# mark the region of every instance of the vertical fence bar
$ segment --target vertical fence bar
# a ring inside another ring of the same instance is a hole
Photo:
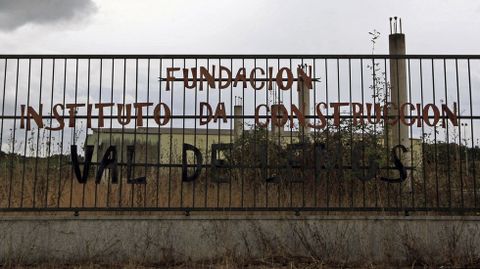
[[[169,148],[169,164],[173,164],[172,163],[172,158],[173,150],[172,146],[173,142],[173,131],[174,117],[172,117],[170,125]],[[169,165],[169,170],[168,175],[169,173],[168,184],[168,207],[172,206],[171,205],[171,195],[172,175],[172,169],[171,165]],[[170,89],[170,102],[171,112],[173,116],[174,114],[174,107],[173,103],[174,97],[174,91],[175,87],[174,86],[175,82],[172,82],[172,86]],[[171,66],[173,69],[174,65],[174,59],[171,59]],[[183,181],[181,181],[180,184],[183,185]],[[170,83],[167,79],[166,83]],[[168,70],[167,72],[167,78],[168,76]]]
[[[318,197],[317,191],[318,185],[317,187],[318,182],[317,177],[318,177],[317,172],[318,174],[317,167],[317,155],[314,148],[313,157],[314,161],[314,165],[313,165],[315,169],[313,170],[314,176],[313,178],[314,182],[314,194],[313,196],[314,202],[313,206],[316,207],[318,206],[317,195]],[[314,110],[313,114],[315,114],[316,110],[317,98],[317,86],[316,63],[316,59],[314,58],[312,59],[313,63],[313,75],[312,75],[314,79],[313,84],[313,106]],[[317,144],[317,140],[318,134],[319,132],[317,128],[314,129],[314,134],[313,145],[316,146]],[[317,127],[317,117],[314,117],[313,121],[313,125]]]
[[[397,104],[394,105],[396,105],[398,110],[400,110],[400,91],[404,90],[400,88],[400,77],[399,64],[400,60],[395,60],[395,64],[396,66],[395,70],[397,79],[396,80],[396,84],[397,90],[396,89],[397,99]],[[403,208],[403,192],[402,183],[399,184],[398,199],[400,201],[396,202],[395,200],[396,204],[400,203],[400,208]],[[399,125],[399,127],[394,129],[398,129],[392,131],[397,131],[398,135],[399,141],[392,141],[392,146],[396,146],[396,143],[401,144],[402,144],[401,137],[402,137],[401,133],[401,129]],[[397,114],[400,115],[401,111]],[[392,135],[392,140],[394,139]],[[392,70],[389,71],[392,72]],[[386,70],[386,65],[385,68]]]
[[[440,200],[439,196],[440,196],[439,192],[438,173],[438,168],[437,143],[437,130],[435,125],[434,128],[434,154],[435,172],[435,176],[436,196],[436,205],[438,209],[440,206]],[[432,76],[432,86],[433,100],[433,104],[436,105],[436,101],[435,80],[435,74],[434,63],[434,59],[431,60]]]
[[[476,154],[474,142],[473,121],[473,110],[472,97],[471,76],[471,72],[470,59],[467,60],[468,82],[469,99],[470,103],[470,118],[471,146],[473,154],[472,163],[473,172],[472,170],[474,193],[474,207],[477,208],[477,195],[476,174]]]
[[[458,124],[459,142],[459,166],[460,185],[461,207],[464,208],[464,192],[463,188],[464,188],[463,167],[461,158],[462,144],[462,135],[461,124]],[[459,81],[458,60],[459,59],[455,59],[455,74],[456,86],[457,100],[458,104],[457,105],[457,110],[460,117],[462,113],[461,106],[460,92]],[[446,125],[448,125],[448,119],[444,119],[445,122],[446,120]],[[448,105],[448,103],[445,104]],[[465,149],[466,151],[466,146]]]
[[[87,61],[87,100],[86,107],[87,111],[89,110],[90,100],[90,85],[91,67],[91,61],[90,57]],[[82,202],[81,200],[82,207],[85,207],[85,195],[87,184],[87,182],[86,182],[82,184]],[[86,135],[88,132],[88,125],[87,123],[85,127],[86,129]],[[88,118],[87,121],[88,123]]]
[[[185,113],[186,105],[185,107],[186,99],[186,88],[184,84],[182,91],[182,145],[185,144]],[[180,186],[180,207],[183,207],[183,181]],[[183,67],[185,70],[186,66],[186,60],[184,57],[183,62]]]
[[[340,79],[340,59],[336,57],[336,68],[337,88],[337,102],[339,102],[340,104],[341,99],[341,95],[340,84],[341,86]],[[343,202],[343,198],[344,192],[343,193],[344,187],[344,177],[339,180],[337,178],[337,184],[339,184],[341,188],[338,188],[338,207],[342,207]],[[337,125],[337,129],[339,140],[341,141],[342,139],[341,126],[341,120],[338,127]],[[339,175],[342,177],[344,176],[343,171],[339,171],[343,168],[338,167],[340,168],[336,168],[338,172],[337,175]],[[341,165],[343,166],[343,161],[340,161]],[[341,111],[338,112],[341,114]],[[342,155],[344,154],[340,154],[338,155]],[[338,158],[341,159],[341,157]]]
[[[194,107],[194,113],[192,114],[196,115],[197,111],[198,93],[198,85],[196,82],[195,86],[194,101],[195,102]],[[195,197],[196,183],[196,179],[192,184],[192,207],[195,207]],[[194,146],[197,147],[197,119],[194,119]],[[195,70],[198,70],[198,60],[196,57],[195,62]],[[205,183],[206,184],[207,184],[206,180]]]
[[[27,155],[27,138],[28,132],[25,128],[24,141],[23,164],[22,174],[21,193],[20,204],[20,208],[23,207],[24,195],[24,191],[25,175],[26,171]],[[28,112],[28,108],[30,105],[30,96],[31,76],[31,59],[29,59],[28,62],[28,67],[27,88],[27,101],[26,108]]]
[[[40,131],[38,128],[37,130],[36,146],[35,155],[34,181],[33,192],[33,202],[34,206],[32,207],[35,207],[36,197],[36,190],[38,178],[38,164],[40,137]],[[43,57],[40,61],[40,73],[39,100],[38,104],[40,109],[42,96],[43,86],[43,74],[44,60]],[[75,94],[75,98],[76,98],[76,92]],[[77,104],[76,99],[75,101]]]
[[[205,172],[206,178],[205,176],[204,199],[204,206],[208,208],[208,182],[209,176],[208,178],[209,173],[208,166],[205,167]],[[210,125],[206,124],[206,128],[205,147],[206,151],[205,149],[206,154],[208,154],[208,150],[209,142],[208,144],[209,138],[209,126]],[[210,103],[210,85],[211,84],[207,83],[206,98],[206,103]],[[210,71],[210,59],[207,58],[206,62],[207,64],[207,70]],[[203,81],[199,82],[202,83],[201,88],[203,87]]]
[[[372,94],[374,102],[374,104],[377,103],[377,98],[378,98],[376,90],[377,79],[376,76],[376,71],[375,69],[376,67],[374,58],[371,59],[372,63],[372,67],[371,65],[372,71],[372,85],[371,90],[372,88]],[[378,207],[378,203],[379,197],[378,193],[379,193],[377,180],[377,176],[375,179],[375,184],[374,188],[375,192],[375,207]],[[376,137],[377,135],[377,125],[374,125],[374,133]],[[387,139],[384,143],[384,144],[388,144],[388,136]],[[376,143],[377,141],[377,136],[375,139]],[[386,69],[385,71],[385,78],[386,76]],[[385,97],[386,99],[386,94]]]
[[[77,103],[77,99],[78,81],[78,63],[79,59],[77,57],[75,60],[75,103]],[[74,170],[70,169],[70,200],[69,207],[72,208],[73,206],[73,171]],[[73,136],[71,133],[70,144],[72,145],[76,145],[75,137],[76,133],[76,118],[73,123],[74,124],[73,131]]]
[[[216,207],[219,208],[220,206],[220,189],[221,183],[218,179],[217,181],[217,198]],[[218,141],[217,142],[219,145],[221,142],[221,138],[220,134],[221,128],[221,124],[222,120],[220,119],[218,119],[217,136]],[[217,104],[221,103],[221,92],[219,88],[218,90],[218,102]],[[220,68],[221,65],[221,60],[219,57],[218,62]],[[214,71],[216,70],[212,70],[212,73],[216,72]],[[219,85],[221,83],[220,79],[219,81]],[[209,153],[212,154],[213,154],[213,152]],[[207,158],[208,160],[208,155]],[[208,148],[207,149],[208,151]]]
[[[160,188],[159,190],[160,182],[160,170],[162,166],[161,163],[162,163],[161,156],[161,135],[160,131],[161,129],[162,128],[158,127],[157,132],[157,138],[158,142],[157,151],[157,157],[156,178],[156,207],[159,207],[159,198]],[[162,98],[161,100],[162,94],[162,63],[163,59],[159,57],[159,76],[158,81],[159,81],[158,85],[159,95],[158,100],[159,104],[162,103]]]
[[[411,203],[410,207],[412,208],[416,208],[415,203],[415,186],[414,188],[415,183],[413,173],[414,173],[413,162],[414,158],[413,151],[414,153],[413,138],[413,128],[411,125],[409,128],[410,150],[410,162],[409,166],[411,167],[410,173],[411,189]],[[410,58],[407,59],[407,63],[408,89],[409,103],[412,103],[412,95],[411,74],[411,69]],[[409,110],[410,121],[413,121],[412,116],[412,109]],[[402,109],[399,106],[399,114],[405,112],[400,110]],[[400,124],[402,124],[401,121]],[[407,180],[409,180],[408,177]]]
[[[258,146],[258,139],[257,126],[258,125],[254,124],[254,151],[256,156],[258,151],[257,144]],[[256,196],[257,192],[255,182],[253,188],[253,206],[255,209],[256,205]],[[259,176],[262,177],[263,171],[261,170],[266,169],[262,167],[259,169],[260,173],[257,172],[257,169],[255,169],[255,177]],[[258,107],[257,106],[257,93],[254,89],[254,108]],[[258,68],[256,63],[257,59],[255,58],[253,59],[254,67],[254,68]],[[266,130],[268,132],[269,125],[267,123]],[[268,157],[267,159],[267,167],[268,165]],[[266,112],[267,117],[268,116],[268,112]],[[263,151],[262,154],[264,154]],[[250,164],[249,167],[251,166]]]
[[[245,166],[245,145],[246,144],[242,143],[241,156],[241,205],[242,209],[244,206],[244,186]],[[244,127],[245,125],[245,86],[243,82],[242,84],[242,126]],[[242,139],[246,138],[245,137],[245,129],[246,128],[242,128]],[[242,68],[245,68],[245,58],[242,58]]]
[[[55,61],[56,61],[53,57],[52,62],[52,75],[51,84],[52,82],[51,89],[50,103],[49,126],[49,132],[48,139],[47,156],[46,181],[45,202],[45,206],[48,207],[48,195],[49,191],[50,165],[51,150],[52,140],[52,131],[51,126],[52,128],[53,110],[54,91],[55,87]]]
[[[450,159],[450,141],[449,128],[448,124],[444,127],[446,127],[446,137],[447,157],[447,172],[448,192],[448,207],[452,209],[452,189],[451,180]],[[448,104],[448,91],[447,78],[447,74],[446,59],[443,59],[443,67],[445,95],[445,104]]]
[[[17,108],[18,94],[19,72],[19,67],[20,61],[18,57],[16,63],[15,84],[15,99],[14,106],[15,104],[14,111],[14,119],[13,128],[12,132],[13,132],[12,138],[11,151],[12,156],[10,164],[10,178],[9,182],[8,199],[8,208],[12,207],[11,206],[12,191],[13,171],[14,159],[13,157],[15,153],[16,130]]]
[[[60,206],[62,191],[61,183],[63,179],[63,166],[64,152],[63,148],[64,144],[64,129],[63,127],[61,131],[60,146],[59,171],[57,185],[58,183],[57,198],[57,208],[60,208]],[[66,91],[67,69],[67,58],[63,59],[64,64],[63,69],[63,74],[62,105],[63,109],[62,110],[62,119],[65,120],[65,113],[66,95]]]
[[[302,129],[302,143],[301,141],[302,149],[302,153],[301,158],[302,156],[302,162],[301,167],[303,167],[303,169],[309,169],[306,165],[305,146],[304,146],[306,142],[305,135],[308,126],[304,126]],[[306,178],[305,177],[305,170],[301,170],[300,173],[301,177],[301,181],[300,183],[302,186],[302,207],[305,207],[305,182]],[[305,107],[304,103],[303,105],[304,97],[301,98],[302,103],[299,103],[299,107],[304,107],[303,111],[301,112],[310,114],[309,112],[310,108],[308,103],[309,107]],[[302,95],[306,90],[308,92],[310,89],[305,88],[305,80],[304,82],[303,80],[301,85],[302,87],[300,92],[297,91],[299,95],[301,91]],[[301,66],[303,69],[304,65],[304,60],[302,57],[301,62]],[[297,78],[297,89],[298,87],[298,83],[300,83],[300,78]],[[300,128],[300,120],[297,118]],[[310,120],[308,117],[306,122],[310,122]],[[308,73],[308,70],[305,70],[306,73]]]
[[[327,173],[325,177],[326,179],[325,183],[326,195],[325,194],[327,212],[329,212],[330,208],[330,203],[329,205],[330,199],[330,190],[329,186],[330,180],[330,178]],[[329,104],[329,98],[328,77],[328,59],[324,59],[325,71],[325,87],[326,99],[326,103]],[[326,139],[326,143],[327,149],[329,144],[330,131],[330,127],[329,120],[327,120],[326,131],[327,132]],[[327,104],[327,116],[330,116],[329,110],[329,106]]]
[[[103,58],[100,59],[99,74],[99,98],[98,102],[102,104],[102,86],[103,80],[102,82],[103,76]],[[98,118],[97,121],[97,129],[98,127],[97,136],[97,142],[96,140],[97,146],[97,156],[96,161],[98,162],[99,151],[99,147],[98,146],[100,143],[100,118]],[[94,207],[98,206],[97,202],[98,198],[98,184],[95,184],[94,197]],[[108,193],[106,198],[107,200],[108,198]]]
[[[390,165],[391,161],[389,145],[395,141],[390,141],[389,128],[387,122],[384,121],[389,120],[384,118],[383,134],[385,141],[384,146],[385,144],[385,150],[387,175],[389,178],[391,173],[390,169]],[[384,87],[383,85],[384,93],[384,106],[387,106],[388,102],[391,101],[391,87],[388,87],[389,83],[387,79],[387,58],[383,58],[383,67],[385,71],[384,80]],[[387,195],[386,199],[387,201],[387,207],[390,207],[391,184],[388,181],[386,185]],[[376,71],[376,67],[374,64],[374,72]],[[375,73],[375,81],[377,78]],[[390,58],[389,61],[393,61]],[[398,65],[396,69],[398,70]],[[390,69],[390,74],[392,71]],[[398,73],[397,76],[398,78]]]
[[[290,171],[289,170],[290,175],[289,176],[288,185],[290,193],[290,207],[294,208],[293,201],[293,188],[294,182],[295,180],[291,177],[295,176],[293,174],[292,168],[287,167]],[[293,89],[289,91],[290,93],[290,103],[292,106],[293,102]],[[293,144],[293,132],[291,128],[290,137],[290,144]],[[290,71],[292,68],[292,58],[289,58],[289,65]],[[283,81],[283,76],[282,79]],[[267,131],[268,133],[268,128]]]
[[[364,63],[363,64],[363,59],[360,59],[360,70],[361,96],[361,100],[362,108],[366,107],[365,106],[365,99],[364,80],[364,71],[363,67]],[[362,179],[362,206],[366,208],[366,181]],[[361,139],[364,140],[365,136],[365,124],[362,124],[362,126]],[[362,158],[364,164],[365,162],[365,148],[366,147],[362,146]],[[365,171],[363,168],[362,170],[362,174],[364,177],[365,173]],[[362,123],[364,120],[366,119],[362,119]]]
[[[3,87],[2,104],[2,108],[0,122],[0,154],[4,153],[3,152],[3,141],[4,125],[5,109],[6,89],[7,76],[8,62],[8,58],[5,58],[4,61],[3,84],[2,82]],[[2,163],[5,164],[5,166],[2,165],[2,169],[6,170],[6,161]],[[0,199],[5,199],[4,198],[2,194],[4,192],[0,193]],[[6,183],[7,179],[5,176],[5,187],[7,182]],[[3,202],[0,200],[0,206]],[[4,156],[8,156],[6,152]]]
[[[111,58],[112,63],[111,66],[111,79],[110,88],[111,86],[110,93],[110,103],[112,104],[112,108],[110,110],[110,115],[109,134],[109,146],[113,145],[112,144],[112,139],[113,117],[114,101],[113,103],[114,97],[115,75],[115,58]],[[109,207],[111,206],[110,202],[110,198],[112,189],[112,184],[110,180],[107,180],[107,195],[106,206]],[[99,149],[100,148],[98,145],[97,150],[97,160],[98,162],[100,156],[98,148]],[[100,137],[100,129],[98,129],[98,133]]]
[[[350,115],[352,115],[352,74],[351,59],[348,59],[348,76],[349,78],[348,85],[350,108]],[[350,131],[350,164],[352,164],[353,156],[353,148],[354,144],[353,135],[353,119],[350,119],[350,127],[349,125]],[[353,193],[354,185],[354,181],[352,173],[350,176],[350,208],[354,208],[354,191]]]
[[[233,122],[237,120],[235,117],[233,99],[233,84],[234,83],[230,82],[230,115],[233,116],[230,121],[230,128],[229,143],[233,145],[235,145],[233,143],[238,141],[233,141],[232,136],[233,138]],[[232,206],[232,178],[234,174],[236,175],[236,173],[233,173],[234,166],[233,168],[232,160],[237,157],[233,155],[232,151],[229,152],[230,159],[230,163],[228,168],[229,170],[228,174],[230,175],[229,180],[229,198],[228,207],[231,208]],[[230,63],[230,70],[233,70],[233,59],[231,58],[229,59]],[[196,101],[197,103],[196,95],[195,97],[195,108],[196,106]],[[196,142],[196,135],[196,133],[194,138]],[[195,125],[195,133],[196,131],[196,123]],[[194,144],[196,147],[196,143]],[[196,120],[193,121],[196,122]],[[243,125],[242,128],[243,130]]]
[[[117,117],[118,119],[123,118],[123,117],[122,113],[126,113],[125,114],[125,116],[128,120],[128,116],[129,117],[127,108],[125,104],[126,100],[125,101],[126,95],[126,91],[127,69],[127,59],[123,57],[123,75],[122,79],[123,91],[122,102],[123,112],[122,112],[121,112],[119,108],[117,112]],[[120,167],[119,194],[118,207],[122,207],[122,202],[123,182],[123,172],[124,170],[122,164]],[[123,149],[125,148],[124,143],[125,126],[126,125],[122,124],[121,129],[122,129],[121,133],[120,156],[120,163],[123,164],[124,162],[124,158]]]
[[[269,134],[267,130],[266,137],[266,143],[267,147],[266,151],[267,161],[266,173],[265,174],[266,178],[262,179],[265,183],[265,207],[268,208],[268,190],[269,182],[267,179],[269,176],[270,169],[267,167],[269,167],[268,156],[268,146],[270,142],[269,139]],[[268,59],[265,59],[266,63],[265,62],[266,72],[265,92],[266,105],[269,106],[268,97],[268,84],[267,86],[268,80]],[[284,128],[276,126],[279,130],[279,134],[280,132],[280,128]],[[272,128],[274,123],[272,118]],[[274,134],[272,132],[272,139]],[[256,77],[256,72],[255,75]]]
[[[150,120],[150,105],[149,107],[150,101],[150,69],[151,65],[150,62],[150,58],[148,58],[147,61],[147,104],[148,104],[146,108],[147,113],[146,114],[146,120],[145,141],[145,151],[144,172],[146,178],[149,174],[149,170],[147,165],[149,162],[148,154],[150,133],[150,128],[149,124]],[[148,182],[145,178],[146,181],[143,187],[144,189],[144,195],[143,199],[144,201],[143,206],[147,208],[147,185],[149,181]]]
[[[135,61],[135,103],[138,103],[138,58],[136,58]],[[138,117],[135,117],[134,122],[134,134],[133,147],[135,148],[137,145],[137,135]],[[134,207],[135,193],[135,185],[137,184],[130,184],[131,190],[131,207]],[[132,164],[132,177],[135,177],[135,170],[136,166]],[[132,159],[134,160],[131,162],[135,163],[136,155],[137,154],[133,154]],[[136,113],[139,113],[137,112],[139,111],[134,108]],[[122,156],[123,154],[123,146],[122,148]],[[127,176],[128,178],[128,174],[127,172]]]
[[[426,175],[426,171],[425,144],[425,123],[421,123],[422,136],[421,134],[422,140],[422,176],[423,180],[424,202],[424,208],[427,208],[428,202],[427,192]],[[419,64],[420,86],[421,106],[423,109],[424,105],[424,97],[423,76],[423,72],[422,59],[419,59]]]

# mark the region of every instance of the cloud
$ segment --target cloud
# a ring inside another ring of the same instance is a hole
[[[64,0],[0,0],[0,30],[12,31],[28,24],[52,24],[62,22],[66,22],[85,18],[96,12],[97,8],[95,4],[90,0],[72,0],[68,1]]]

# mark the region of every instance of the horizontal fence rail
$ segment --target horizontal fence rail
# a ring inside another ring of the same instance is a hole
[[[469,212],[479,212],[478,190],[480,114],[480,55],[0,55],[0,212],[65,211],[291,211],[331,212],[378,211]]]

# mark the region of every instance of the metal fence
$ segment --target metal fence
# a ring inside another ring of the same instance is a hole
[[[297,211],[401,211],[478,212],[477,183],[479,143],[480,98],[476,97],[480,81],[480,55],[101,55],[100,55],[0,55],[0,211]]]

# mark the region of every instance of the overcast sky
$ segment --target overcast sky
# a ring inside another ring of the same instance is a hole
[[[393,15],[402,17],[407,40],[407,53],[425,53],[478,54],[480,46],[480,1],[408,1],[404,0],[390,1],[381,0],[375,1],[314,1],[244,0],[240,1],[222,0],[179,0],[173,1],[151,0],[34,0],[0,0],[0,54],[49,53],[101,53],[168,54],[173,53],[204,54],[230,53],[235,54],[275,53],[296,54],[328,54],[371,53],[368,31],[376,29],[382,34],[378,44],[377,53],[387,53],[388,18]]]

